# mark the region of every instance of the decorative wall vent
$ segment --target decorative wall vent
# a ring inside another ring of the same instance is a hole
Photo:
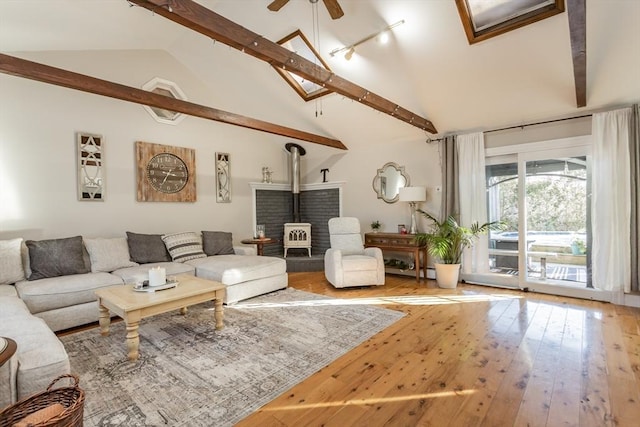
[[[181,100],[188,100],[184,93],[174,82],[156,77],[151,80],[141,87],[142,89],[161,95]],[[147,106],[145,104],[144,108],[155,120],[161,123],[176,125],[182,120],[184,119],[185,115],[181,113],[176,112],[160,108]]]

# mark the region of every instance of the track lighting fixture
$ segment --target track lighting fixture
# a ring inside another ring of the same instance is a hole
[[[386,43],[389,38],[389,31],[402,24],[406,21],[402,20],[395,23],[384,28],[378,32],[370,35],[348,46],[337,48],[328,53],[332,57],[341,52],[346,52],[344,56],[346,60],[350,60],[353,55],[355,51],[355,47],[363,43],[375,38],[379,39],[381,43]]]

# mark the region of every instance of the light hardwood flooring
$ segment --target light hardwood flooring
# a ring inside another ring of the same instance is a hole
[[[416,282],[414,277],[387,275],[385,286],[353,289],[335,289],[326,281],[322,272],[289,274],[289,286],[302,290],[357,302],[376,304],[406,313],[405,317],[283,394],[239,423],[238,427],[271,426],[559,426],[640,426],[640,309],[604,303],[462,284],[455,290],[438,289],[432,280]]]

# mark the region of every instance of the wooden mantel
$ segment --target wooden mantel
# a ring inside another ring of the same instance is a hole
[[[0,72],[7,74],[109,97],[177,112],[269,133],[345,150],[348,149],[341,141],[323,136],[310,133],[225,111],[158,94],[144,90],[116,83],[42,64],[0,53]]]
[[[275,67],[284,69],[328,89],[428,132],[437,133],[435,126],[428,120],[380,96],[337,75],[276,43],[271,41],[212,11],[191,0],[129,0],[130,3],[136,4],[177,23],[268,63]]]

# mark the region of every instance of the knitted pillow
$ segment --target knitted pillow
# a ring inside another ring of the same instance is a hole
[[[204,252],[200,236],[194,232],[183,232],[179,233],[166,234],[161,237],[173,261],[182,262],[199,258],[204,258],[207,256]]]

